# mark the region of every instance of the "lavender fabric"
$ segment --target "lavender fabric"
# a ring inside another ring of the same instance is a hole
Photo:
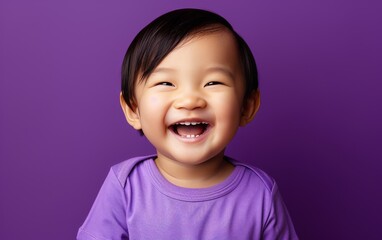
[[[221,239],[298,239],[291,220],[274,180],[260,169],[229,159],[235,165],[235,169],[227,179],[221,183],[212,187],[199,189],[192,189],[179,187],[170,183],[161,175],[154,162],[155,156],[135,157],[112,167],[99,193],[89,214],[84,223],[80,228],[77,236],[77,240],[104,239],[112,240],[129,239]]]

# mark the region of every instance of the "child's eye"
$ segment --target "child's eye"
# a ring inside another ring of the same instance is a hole
[[[170,82],[160,82],[154,85],[158,86],[175,86]]]
[[[223,83],[216,81],[211,81],[209,82],[204,86],[207,86],[220,85],[224,84]]]

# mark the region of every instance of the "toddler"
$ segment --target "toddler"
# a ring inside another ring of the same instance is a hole
[[[77,236],[78,240],[157,239],[297,239],[293,225],[274,180],[260,169],[237,161],[224,155],[225,149],[239,128],[250,122],[257,112],[260,102],[256,64],[249,47],[224,18],[209,11],[194,9],[180,9],[164,14],[143,28],[129,46],[122,65],[122,85],[120,102],[128,123],[146,137],[156,149],[156,154],[132,158],[112,167],[88,215]]]

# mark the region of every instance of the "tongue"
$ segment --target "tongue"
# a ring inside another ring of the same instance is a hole
[[[176,130],[178,134],[182,136],[191,135],[201,135],[204,131],[204,127],[201,125],[187,125],[189,126],[183,125],[178,125]]]

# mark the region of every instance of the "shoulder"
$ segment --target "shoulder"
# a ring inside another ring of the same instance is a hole
[[[126,180],[130,177],[128,176],[133,172],[136,167],[140,165],[144,161],[153,159],[157,155],[148,155],[146,156],[141,156],[128,159],[111,167],[111,172],[113,172],[116,177],[123,188],[126,184]]]
[[[274,179],[268,174],[259,168],[255,166],[252,164],[244,163],[231,158],[228,158],[230,162],[236,166],[240,166],[244,168],[245,174],[249,175],[250,177],[251,178],[255,180],[260,182],[269,192],[273,192],[274,191],[276,187],[276,183]]]

